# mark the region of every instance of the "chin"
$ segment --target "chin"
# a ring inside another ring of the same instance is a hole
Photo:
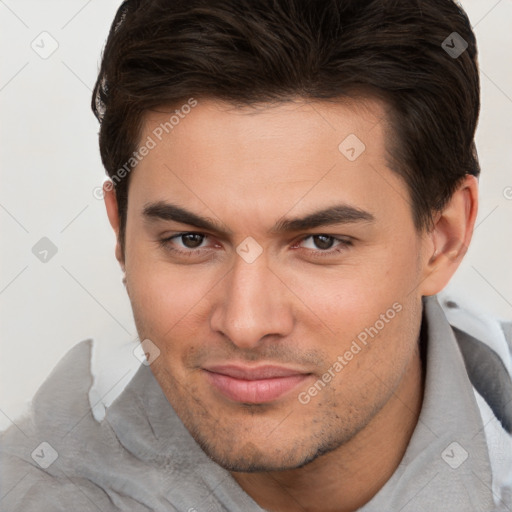
[[[306,465],[317,457],[315,455],[307,457],[287,454],[282,454],[268,453],[261,451],[253,444],[243,446],[237,453],[219,453],[215,450],[210,450],[206,447],[202,447],[206,454],[219,465],[230,472],[239,472],[250,473],[280,471],[297,469]]]
[[[252,442],[230,443],[220,443],[218,439],[213,442],[191,433],[204,452],[216,463],[228,471],[250,473],[292,470],[304,467],[319,457],[336,449],[343,444],[343,441],[324,442],[317,446],[307,447],[303,440],[299,439],[291,443],[289,447],[274,447],[262,440],[261,447]],[[238,443],[238,448],[233,446]],[[298,446],[303,447],[298,450]]]

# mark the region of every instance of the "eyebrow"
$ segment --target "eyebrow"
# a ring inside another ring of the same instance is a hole
[[[302,217],[288,219],[283,217],[270,229],[270,233],[275,234],[313,229],[318,227],[338,224],[371,223],[375,221],[375,217],[370,212],[345,204],[338,204],[313,212]],[[233,232],[221,223],[207,217],[203,217],[174,204],[162,201],[146,204],[143,209],[143,217],[149,222],[156,220],[172,221],[193,226],[200,229],[216,232],[225,235],[229,235]]]

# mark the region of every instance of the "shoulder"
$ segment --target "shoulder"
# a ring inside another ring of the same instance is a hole
[[[56,511],[81,510],[91,510],[91,499],[101,509],[107,511],[114,510],[106,493],[74,469],[81,466],[76,447],[77,439],[81,443],[106,436],[104,430],[92,415],[88,394],[93,380],[91,369],[92,340],[85,340],[72,347],[60,361],[41,386],[34,397],[29,412],[0,434],[0,477],[5,494],[2,500],[2,510],[6,512],[52,510]]]
[[[475,390],[486,402],[507,433],[512,434],[512,356],[504,322],[480,311],[474,304],[466,304],[457,298],[445,296],[440,299],[440,303],[452,328],[460,350],[464,360],[469,379]]]
[[[58,363],[37,391],[32,400],[29,412],[14,423],[1,436],[2,441],[7,439],[13,441],[19,437],[26,437],[32,435],[47,433],[53,437],[65,434],[71,423],[90,411],[90,404],[88,398],[88,393],[93,380],[91,368],[92,340],[84,340],[71,348]],[[1,443],[5,449],[5,442]]]
[[[482,420],[492,471],[492,481],[493,493],[497,500],[512,506],[512,322],[500,320],[482,312],[473,304],[469,304],[461,299],[446,295],[440,298],[440,302],[451,325],[466,367],[467,373],[473,389]]]

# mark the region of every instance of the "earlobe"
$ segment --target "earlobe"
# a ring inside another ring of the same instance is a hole
[[[119,239],[119,225],[120,227],[118,207],[114,186],[111,181],[106,181],[103,185],[104,200],[108,218],[111,226],[115,233],[116,237],[116,242],[115,255],[123,271],[125,271],[123,253]]]
[[[446,286],[460,264],[466,252],[472,237],[478,206],[478,183],[476,177],[467,175],[452,196],[443,210],[436,216],[433,229],[426,235],[429,239],[428,250],[433,251],[430,255],[426,254],[423,274],[420,289],[421,295],[433,295],[438,293]]]

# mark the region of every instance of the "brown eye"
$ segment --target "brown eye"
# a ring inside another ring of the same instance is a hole
[[[333,246],[334,242],[334,238],[330,236],[321,234],[319,235],[314,235],[312,238],[315,245],[318,249],[322,249],[324,250],[329,249]]]
[[[324,234],[312,234],[302,239],[300,243],[301,248],[307,250],[308,256],[316,258],[325,257],[332,257],[343,252],[352,246],[352,240],[348,237],[341,237]]]
[[[200,246],[204,240],[205,236],[197,233],[186,233],[181,235],[180,236],[181,240],[183,244],[186,248],[192,249],[196,248]]]

